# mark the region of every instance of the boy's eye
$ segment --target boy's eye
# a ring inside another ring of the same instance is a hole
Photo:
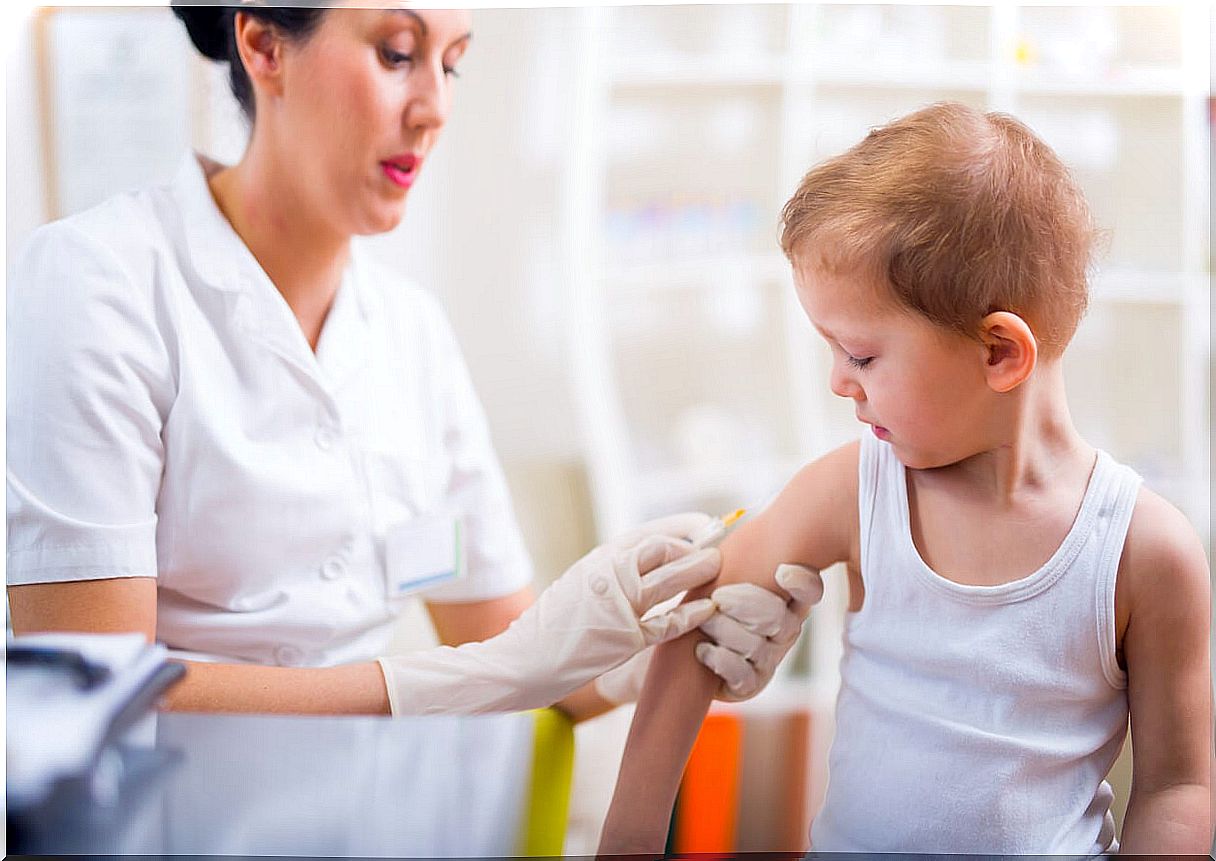
[[[846,354],[846,360],[850,366],[858,370],[862,370],[868,367],[873,360],[873,357],[856,357],[850,354]]]

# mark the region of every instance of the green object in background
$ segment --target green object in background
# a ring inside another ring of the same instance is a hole
[[[676,824],[679,816],[680,808],[680,795],[677,789],[677,795],[673,805],[665,842],[664,854],[669,857],[675,856],[676,852],[675,838],[676,832]]]
[[[574,747],[573,725],[565,714],[553,708],[533,710],[534,722],[534,742],[531,777],[522,827],[519,854],[525,856],[562,856],[568,816],[573,769]]]

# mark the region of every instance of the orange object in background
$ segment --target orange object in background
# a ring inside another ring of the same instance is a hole
[[[743,730],[742,718],[737,715],[711,713],[706,717],[692,749],[680,788],[673,842],[675,853],[727,853],[734,851],[737,825],[739,785]]]
[[[787,718],[788,755],[786,759],[787,771],[785,775],[786,799],[784,826],[778,839],[780,848],[807,851],[809,842],[810,817],[808,808],[811,782],[810,766],[812,731],[812,712],[808,709],[793,712]]]

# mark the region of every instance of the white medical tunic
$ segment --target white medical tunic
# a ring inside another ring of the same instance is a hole
[[[268,664],[320,666],[375,657],[386,647],[402,598],[395,593],[384,538],[420,522],[460,521],[467,575],[424,592],[426,601],[465,602],[508,595],[530,584],[531,567],[478,401],[448,324],[434,299],[393,273],[378,269],[361,254],[357,241],[314,354],[290,308],[215,204],[201,162],[191,153],[170,185],[122,195],[35,232],[8,289],[7,580],[16,584],[153,576],[157,582],[157,638],[181,655]]]

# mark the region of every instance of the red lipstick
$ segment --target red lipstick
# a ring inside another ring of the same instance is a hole
[[[411,187],[416,178],[421,165],[422,158],[408,152],[393,156],[380,162],[382,170],[386,177],[397,186],[407,189]]]

